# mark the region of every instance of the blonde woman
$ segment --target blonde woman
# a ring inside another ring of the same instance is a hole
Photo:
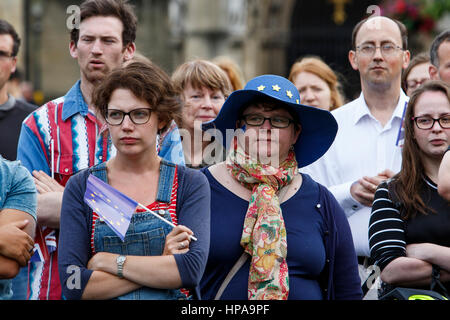
[[[218,156],[219,161],[223,161],[221,155],[211,154],[204,154],[205,149],[211,144],[211,138],[206,136],[201,129],[201,124],[214,119],[221,109],[223,104],[232,91],[230,83],[225,72],[212,62],[205,60],[194,60],[185,63],[179,66],[172,75],[172,79],[176,90],[180,96],[184,103],[182,114],[182,120],[179,124],[181,134],[183,138],[182,143],[186,166],[198,169],[211,164],[215,163],[215,157]]]
[[[211,244],[207,265],[201,281],[202,299],[263,300],[296,300],[361,299],[361,290],[357,267],[357,261],[349,226],[344,213],[331,193],[307,175],[299,173],[298,169],[315,161],[327,151],[335,137],[337,130],[336,122],[330,112],[299,104],[300,97],[294,85],[286,79],[275,75],[264,75],[250,80],[244,89],[233,92],[227,100],[217,118],[203,125],[204,131],[214,127],[222,133],[224,146],[227,129],[238,129],[242,134],[233,139],[228,149],[226,161],[201,170],[209,180],[211,191]],[[236,269],[235,274],[229,272]]]

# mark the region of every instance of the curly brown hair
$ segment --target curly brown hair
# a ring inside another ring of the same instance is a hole
[[[170,126],[172,119],[176,122],[181,120],[181,114],[182,104],[176,92],[168,75],[159,67],[153,63],[148,63],[137,61],[128,64],[111,72],[94,90],[92,97],[92,102],[102,117],[106,117],[109,102],[114,91],[118,89],[128,89],[139,99],[146,101],[157,115],[160,123],[162,121],[165,125],[162,131],[166,130]]]

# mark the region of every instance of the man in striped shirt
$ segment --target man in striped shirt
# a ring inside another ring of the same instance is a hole
[[[110,0],[87,0],[80,6],[80,26],[71,30],[70,55],[79,62],[81,78],[68,92],[65,96],[49,102],[30,115],[23,123],[18,148],[18,158],[27,169],[33,173],[39,194],[38,201],[36,242],[40,245],[39,249],[44,261],[36,261],[29,264],[28,299],[54,300],[63,298],[57,267],[57,253],[60,213],[64,186],[72,175],[83,169],[108,160],[115,153],[108,132],[104,130],[103,122],[95,116],[95,112],[91,105],[91,94],[96,84],[104,78],[107,73],[133,58],[136,48],[135,44],[137,20],[132,8],[126,1]],[[171,131],[165,135],[165,150],[159,150],[160,155],[164,153],[167,160],[184,165],[180,138],[176,126],[172,126]]]

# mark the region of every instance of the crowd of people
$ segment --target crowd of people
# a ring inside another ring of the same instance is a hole
[[[400,21],[381,16],[362,19],[354,28],[348,57],[351,67],[359,73],[362,91],[357,99],[346,102],[338,74],[318,56],[301,57],[292,67],[288,78],[267,74],[257,76],[246,83],[238,65],[226,57],[185,61],[170,75],[136,50],[137,17],[131,4],[120,0],[85,0],[80,7],[79,27],[70,31],[70,54],[79,65],[80,78],[65,95],[37,107],[13,96],[6,83],[16,68],[20,39],[9,22],[0,19],[0,130],[6,138],[0,147],[0,299],[58,300],[62,299],[177,300],[344,300],[379,299],[400,286],[427,290],[438,282],[443,296],[450,288],[450,123],[450,29],[435,37],[429,52],[411,56],[406,28]],[[374,265],[379,269],[380,288],[373,287],[368,297],[362,285]],[[90,190],[94,178],[120,202]],[[129,218],[120,207],[126,202],[135,204]],[[109,214],[94,199],[109,207]],[[119,230],[124,223],[127,227],[122,234]]]

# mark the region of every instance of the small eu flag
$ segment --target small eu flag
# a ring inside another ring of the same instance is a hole
[[[405,102],[401,123],[398,133],[396,142],[396,146],[401,147],[403,147],[405,135],[405,123],[404,125],[406,111],[408,103],[409,102]]]
[[[138,203],[91,174],[88,178],[87,183],[86,191],[84,196],[84,200],[92,210],[101,216],[102,218],[115,233],[124,241],[125,236],[129,226],[132,216],[136,209]]]

